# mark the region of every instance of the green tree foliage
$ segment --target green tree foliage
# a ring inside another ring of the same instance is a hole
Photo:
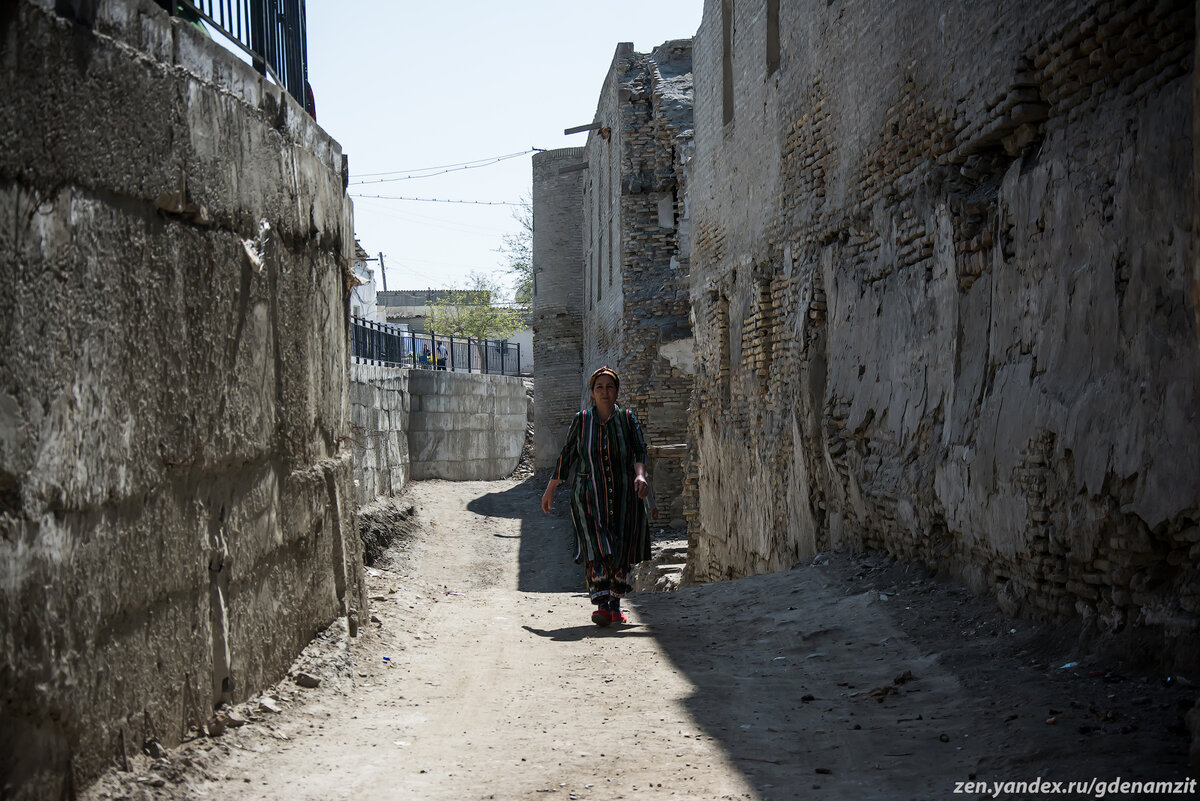
[[[531,197],[527,194],[513,213],[513,217],[519,225],[517,232],[504,235],[501,246],[498,251],[504,260],[503,268],[506,273],[514,277],[514,303],[527,311],[531,306],[534,287],[532,256],[533,221]]]
[[[495,301],[502,295],[498,282],[489,276],[479,273],[471,273],[467,288],[455,288],[445,291],[430,304],[426,328],[436,336],[470,337],[480,339],[506,339],[524,326],[523,310],[513,306],[498,305]]]

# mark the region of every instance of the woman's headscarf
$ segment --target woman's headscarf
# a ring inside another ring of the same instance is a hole
[[[616,389],[619,394],[620,379],[616,372],[606,365],[594,371],[589,380],[589,391],[593,391],[596,380],[602,375],[608,375],[613,379]]]

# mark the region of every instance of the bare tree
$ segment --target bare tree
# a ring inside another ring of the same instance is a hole
[[[532,257],[533,220],[531,196],[527,194],[521,199],[521,205],[514,210],[513,217],[519,225],[517,232],[504,235],[501,246],[497,251],[502,255],[504,272],[514,277],[514,302],[523,309],[527,310],[531,307],[534,284]]]

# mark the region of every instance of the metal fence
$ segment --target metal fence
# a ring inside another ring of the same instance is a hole
[[[222,34],[249,57],[257,70],[287,90],[311,115],[315,116],[314,102],[308,90],[307,73],[306,18],[305,0],[156,0],[168,13],[193,19],[197,16]]]
[[[351,350],[353,359],[362,363],[464,372],[521,375],[521,348],[519,344],[505,341],[457,337],[406,331],[357,317],[351,317]]]

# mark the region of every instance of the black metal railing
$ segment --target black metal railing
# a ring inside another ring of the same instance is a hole
[[[197,17],[220,32],[233,44],[248,55],[256,69],[284,88],[315,118],[315,110],[307,80],[306,11],[305,0],[156,0],[168,13],[193,19]]]
[[[457,337],[407,331],[351,316],[351,355],[357,361],[362,363],[464,372],[521,375],[521,344],[506,341]]]

